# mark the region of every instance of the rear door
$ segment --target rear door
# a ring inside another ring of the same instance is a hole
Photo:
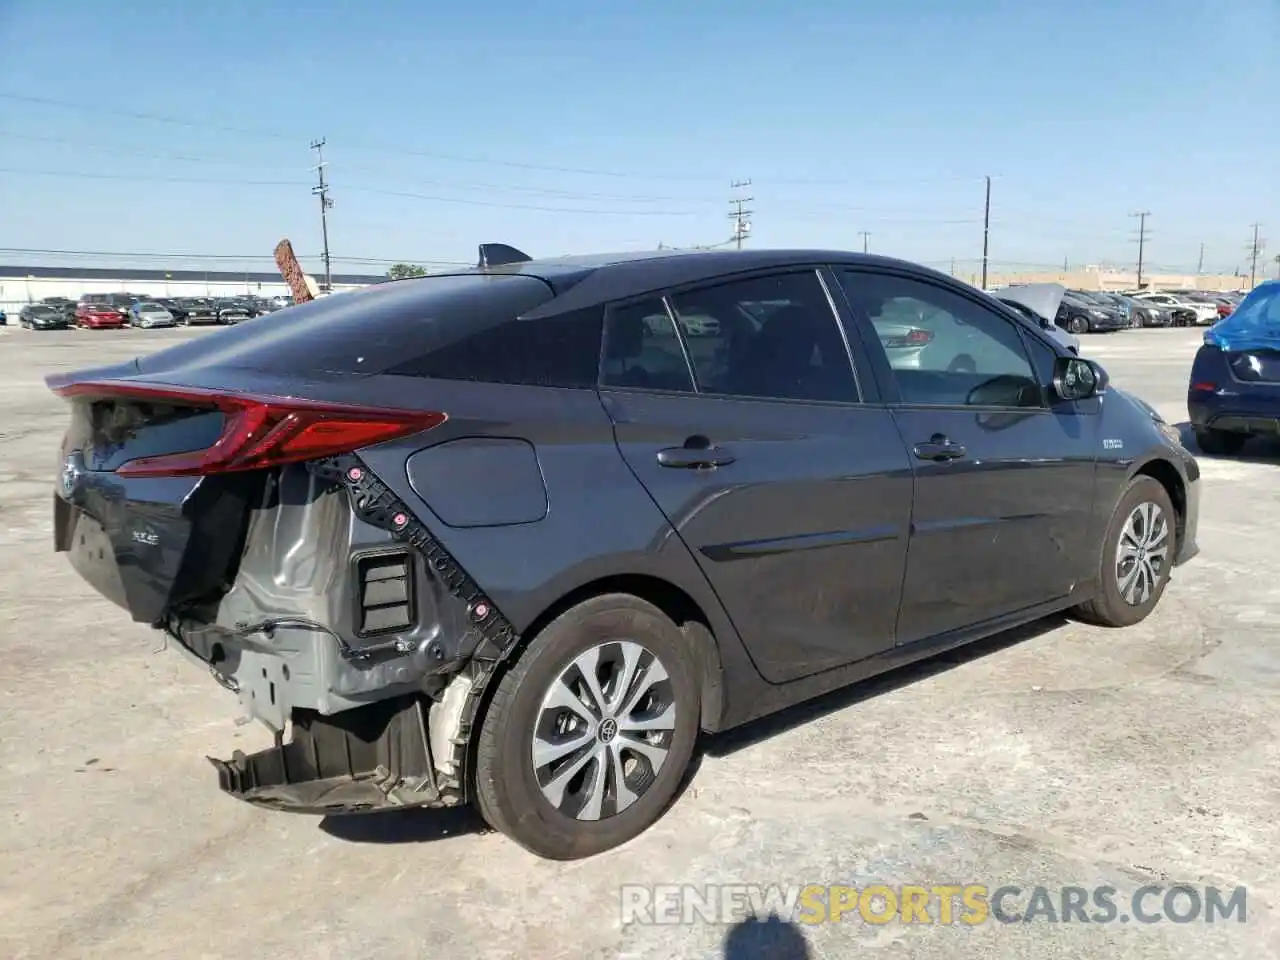
[[[1091,575],[1097,558],[1088,550],[1099,418],[1083,405],[1051,403],[1048,389],[1056,350],[1033,333],[959,288],[907,273],[839,267],[839,282],[859,326],[874,331],[887,307],[895,321],[908,309],[931,335],[927,345],[907,357],[883,349],[873,356],[879,380],[913,461],[916,491],[897,642],[910,643],[1066,596],[1076,583]]]
[[[856,372],[822,274],[815,268],[748,276],[613,306],[607,314],[601,395],[614,422],[621,454],[684,540],[724,604],[759,671],[770,682],[787,682],[891,649],[904,568],[912,489],[911,466],[890,413],[877,400],[869,366]]]

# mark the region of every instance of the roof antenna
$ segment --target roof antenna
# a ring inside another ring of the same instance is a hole
[[[533,258],[513,246],[501,243],[481,243],[479,247],[479,256],[477,268],[481,270],[511,264],[531,262]]]

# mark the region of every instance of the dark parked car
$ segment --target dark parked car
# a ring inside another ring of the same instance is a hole
[[[218,320],[218,311],[215,302],[209,298],[178,298],[177,305],[185,316],[185,323],[190,325],[205,324],[216,324]]]
[[[1280,280],[1262,283],[1236,307],[1232,315],[1209,329],[1193,361],[1188,390],[1188,413],[1199,447],[1210,455],[1231,455],[1239,452],[1252,435],[1280,438]]]
[[[63,310],[45,303],[26,304],[19,313],[19,327],[34,330],[43,330],[66,329],[70,326],[71,321]]]
[[[1127,326],[1127,322],[1119,309],[1089,300],[1081,299],[1075,291],[1068,291],[1062,298],[1055,321],[1057,325],[1075,335],[1093,332],[1113,331],[1123,329]]]
[[[51,307],[63,313],[68,324],[74,323],[77,302],[65,297],[44,297],[40,302],[40,304]]]
[[[1039,283],[1013,285],[993,292],[993,296],[1027,321],[1040,326],[1044,333],[1072,354],[1080,354],[1080,342],[1078,338],[1055,324],[1052,318],[1058,315],[1061,300],[1066,290],[1061,284]]]
[[[1199,466],[1155,411],[996,301],[949,276],[889,258],[826,251],[672,252],[533,261],[505,245],[484,245],[480,267],[323,298],[125,363],[48,377],[70,408],[54,511],[55,546],[95,588],[186,651],[279,736],[275,748],[215,763],[223,790],[261,806],[331,814],[474,802],[490,824],[546,858],[585,857],[629,840],[659,817],[683,779],[700,731],[723,730],[869,676],[1063,609],[1113,627],[1139,623],[1157,606],[1173,567],[1196,554]],[[872,318],[917,313],[970,355],[971,365],[934,348],[900,364],[882,344]],[[682,326],[687,316],[715,320],[694,338]]]
[[[1117,299],[1107,292],[1095,291],[1070,290],[1066,292],[1074,299],[1081,301],[1088,305],[1102,308],[1106,310],[1115,310],[1119,312],[1122,321],[1121,328],[1127,328],[1132,327],[1131,308],[1127,302]]]
[[[1173,315],[1170,309],[1147,300],[1139,300],[1123,294],[1109,294],[1113,299],[1125,302],[1128,307],[1132,326],[1140,328],[1159,327],[1168,327],[1173,326]]]
[[[225,298],[214,301],[217,313],[217,323],[222,325],[233,324],[252,319],[255,315],[252,309],[242,300],[238,298]]]

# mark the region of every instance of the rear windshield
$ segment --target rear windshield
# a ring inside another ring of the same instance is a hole
[[[340,373],[394,373],[408,376],[524,383],[588,379],[594,387],[599,353],[599,319],[573,327],[568,320],[524,321],[516,319],[552,299],[552,291],[543,281],[529,276],[476,274],[393,281],[356,291],[332,295],[264,315],[248,323],[228,327],[210,336],[187,342],[141,360],[142,368],[179,363],[250,368],[275,373],[293,373],[303,370]],[[540,366],[575,363],[571,374],[540,376]],[[552,338],[533,335],[551,330]]]

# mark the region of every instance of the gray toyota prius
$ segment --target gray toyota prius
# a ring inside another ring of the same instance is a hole
[[[276,734],[274,748],[214,762],[221,789],[249,803],[329,815],[474,803],[488,823],[540,856],[587,857],[641,834],[674,798],[701,733],[722,731],[841,686],[1061,610],[1118,629],[1144,620],[1160,600],[1175,566],[1195,556],[1200,472],[1172,425],[1010,306],[950,277],[899,260],[835,251],[670,252],[536,260],[505,244],[484,244],[472,270],[393,281],[271,312],[126,363],[49,377],[70,413],[53,500],[56,547],[99,592],[171,641]]]

